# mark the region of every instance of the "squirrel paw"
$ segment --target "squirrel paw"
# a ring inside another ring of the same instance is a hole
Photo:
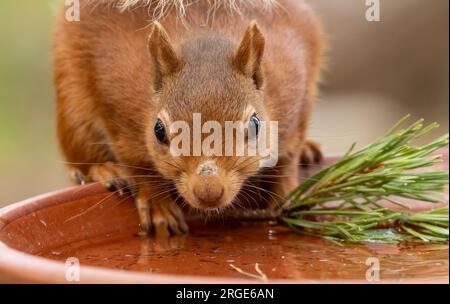
[[[157,237],[161,237],[166,238],[172,235],[182,235],[188,233],[189,229],[185,221],[184,216],[179,206],[175,202],[170,199],[166,199],[155,201],[139,195],[136,201],[139,214],[142,230],[139,234],[144,236],[153,231]]]
[[[79,170],[75,168],[70,171],[70,174],[73,180],[78,184],[83,185],[87,183],[96,182],[103,184],[108,190],[115,191],[122,195],[128,188],[129,184],[126,177],[127,175],[124,169],[114,163],[110,162],[105,163],[91,166],[91,167],[87,176],[85,175]]]
[[[92,166],[89,172],[89,177],[91,181],[96,182],[102,183],[108,190],[115,191],[122,195],[128,187],[129,185],[126,178],[127,175],[123,168],[111,162],[107,162],[100,165],[96,165]]]
[[[306,140],[302,149],[302,151],[300,157],[300,165],[303,167],[307,167],[314,164],[318,164],[322,163],[323,159],[323,155],[319,144],[315,142],[310,140]]]

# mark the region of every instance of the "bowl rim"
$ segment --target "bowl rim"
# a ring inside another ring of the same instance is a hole
[[[70,282],[64,279],[66,268],[64,262],[56,261],[26,253],[12,248],[0,241],[0,279],[2,275],[22,282],[33,283],[79,283],[77,282]],[[222,277],[215,278],[200,276],[161,274],[147,274],[136,271],[114,270],[102,267],[82,265],[80,269],[81,277],[80,283],[132,283],[136,284],[151,283],[199,284],[210,283],[250,283],[253,281]],[[64,189],[42,194],[13,204],[0,209],[0,230],[10,223],[33,212],[56,205],[60,205],[72,201],[76,197],[82,197],[84,192],[78,187],[71,187]],[[95,186],[89,189],[95,193],[100,193],[106,191],[100,186]],[[84,188],[92,186],[87,184]]]
[[[292,280],[270,280],[266,282],[252,280],[247,278],[213,277],[190,275],[156,274],[149,274],[136,271],[114,270],[102,267],[83,265],[80,269],[81,278],[80,282],[70,282],[65,279],[66,267],[64,262],[51,260],[46,258],[36,256],[11,248],[4,243],[0,241],[0,282],[3,276],[13,282],[28,283],[45,283],[70,284],[74,283],[91,284],[103,283],[110,284],[215,284],[265,283],[316,284],[366,284],[371,282],[352,279],[328,280],[314,280],[310,279]],[[36,196],[0,209],[0,230],[15,220],[41,209],[70,202],[77,198],[88,196],[86,189],[91,187],[89,196],[106,191],[101,185],[88,185],[80,187],[72,187]],[[448,284],[448,277],[446,278],[420,279],[384,279],[376,283],[437,283]]]

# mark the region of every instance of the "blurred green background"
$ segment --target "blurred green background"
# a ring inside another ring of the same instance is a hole
[[[36,194],[66,186],[67,182],[63,168],[59,163],[61,159],[55,140],[54,97],[52,85],[51,56],[51,40],[52,22],[58,7],[63,1],[7,0],[0,2],[0,205],[13,202]]]
[[[442,123],[441,133],[448,131],[448,42],[449,0],[381,0],[381,22],[368,23],[365,19],[365,0],[309,0],[323,20],[329,48],[327,54],[327,68],[324,74],[319,98],[310,131],[311,137],[322,143],[326,154],[342,153],[356,140],[362,145],[372,140],[405,114],[410,113],[416,118],[422,117]],[[0,5],[0,206],[38,194],[62,188],[69,185],[56,141],[55,130],[55,109],[51,65],[51,40],[52,24],[58,7],[63,6],[64,0],[1,0]]]

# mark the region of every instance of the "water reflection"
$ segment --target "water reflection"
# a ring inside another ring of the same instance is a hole
[[[81,264],[127,270],[157,273],[237,277],[243,276],[230,267],[230,263],[244,270],[253,270],[255,263],[259,263],[261,270],[271,279],[296,279],[319,280],[351,279],[364,281],[367,269],[366,260],[375,256],[380,262],[380,279],[436,279],[448,277],[448,244],[416,244],[385,245],[375,244],[341,246],[321,239],[299,236],[281,227],[273,227],[266,224],[247,223],[228,226],[218,226],[210,227],[201,225],[192,227],[192,233],[188,236],[165,239],[142,238],[132,234],[110,235],[99,238],[88,244],[84,242],[75,243],[39,254],[51,259],[62,260],[72,256],[79,257]],[[58,251],[58,255],[52,254]]]

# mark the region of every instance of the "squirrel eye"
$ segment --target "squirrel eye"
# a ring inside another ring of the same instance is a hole
[[[165,127],[161,119],[158,118],[154,128],[154,133],[160,144],[167,144],[168,141],[167,138]]]
[[[249,138],[251,138],[258,135],[260,128],[260,121],[256,114],[252,114],[254,115],[250,118],[249,127]]]

